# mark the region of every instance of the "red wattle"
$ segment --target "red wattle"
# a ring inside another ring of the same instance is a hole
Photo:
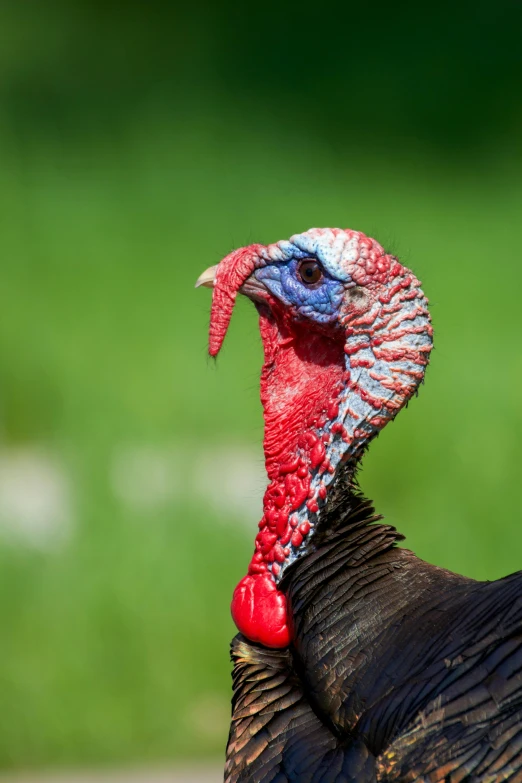
[[[266,574],[246,575],[236,587],[233,596],[231,607],[232,617],[239,631],[251,641],[260,643],[271,648],[284,648],[290,644],[291,638],[287,620],[287,606],[285,594],[278,590],[271,575]]]

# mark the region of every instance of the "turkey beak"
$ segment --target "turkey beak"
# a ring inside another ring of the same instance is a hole
[[[217,267],[217,265],[214,265],[205,270],[198,278],[195,285],[195,288],[201,287],[214,288],[215,284],[215,278]]]

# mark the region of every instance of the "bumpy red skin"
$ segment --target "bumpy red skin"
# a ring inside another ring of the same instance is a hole
[[[328,329],[330,335],[315,333],[303,322],[292,323],[277,301],[271,300],[270,310],[263,308],[260,313],[260,327],[265,356],[261,379],[261,397],[265,419],[265,462],[269,483],[263,501],[264,510],[255,543],[255,550],[248,571],[235,590],[232,603],[232,614],[238,628],[249,638],[270,647],[287,646],[291,639],[284,594],[276,588],[272,574],[276,574],[289,553],[288,544],[299,547],[310,530],[310,523],[306,520],[297,527],[297,517],[292,514],[306,502],[311,513],[319,509],[310,487],[312,469],[327,471],[329,467],[323,442],[315,432],[323,429],[328,418],[333,418],[337,413],[336,399],[345,379],[344,346],[344,331],[331,325]]]
[[[372,348],[384,355],[386,351],[386,328],[375,331],[365,312],[367,304],[350,304],[344,311],[340,322],[320,327],[298,318],[295,313],[266,292],[266,305],[258,305],[265,359],[261,377],[261,396],[265,420],[264,451],[269,484],[264,496],[263,513],[255,543],[255,550],[247,574],[235,589],[232,602],[232,616],[239,630],[250,640],[275,648],[285,647],[291,642],[292,634],[284,593],[278,590],[274,578],[290,553],[287,546],[300,547],[312,527],[307,519],[299,524],[294,512],[305,503],[312,517],[326,497],[326,488],[322,485],[316,498],[310,489],[312,471],[332,471],[327,455],[329,422],[337,417],[339,409],[338,399],[341,389],[350,383],[350,373],[346,370],[345,355],[349,353],[352,367],[358,367],[358,334],[363,326],[365,344],[370,339]],[[212,356],[218,353],[227,329],[237,291],[259,263],[257,244],[233,252],[219,264],[213,298],[209,349]],[[360,241],[366,252],[349,269],[352,280],[370,292],[371,298],[386,307],[395,292],[409,287],[411,279],[395,258],[385,254],[379,244],[361,234]],[[411,394],[411,389],[396,388],[398,399],[388,403],[400,408]],[[389,419],[379,419],[376,411],[389,401],[366,399],[376,410],[375,426],[383,426]],[[388,325],[396,316],[395,306],[389,311]],[[386,357],[393,361],[405,357],[393,355]],[[353,389],[364,399],[364,389]],[[344,430],[342,437],[350,444]]]

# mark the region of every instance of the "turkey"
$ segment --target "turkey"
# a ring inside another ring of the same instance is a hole
[[[250,298],[257,308],[264,354],[260,388],[265,422],[264,449],[268,483],[252,559],[232,598],[232,615],[239,632],[232,643],[234,693],[225,772],[226,782],[283,783],[414,782],[436,783],[522,781],[522,573],[493,582],[478,582],[426,563],[397,544],[403,537],[379,516],[357,486],[357,469],[367,445],[413,396],[423,380],[433,341],[427,300],[415,275],[364,233],[341,229],[313,229],[267,246],[255,244],[235,251],[202,274],[197,284],[213,288],[209,342],[210,355],[218,355],[238,292]]]

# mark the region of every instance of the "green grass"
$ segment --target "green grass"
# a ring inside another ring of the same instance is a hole
[[[192,288],[198,273],[235,247],[252,241],[274,241],[315,225],[345,225],[372,233],[416,270],[432,303],[436,345],[426,383],[419,396],[372,447],[361,476],[362,485],[382,513],[408,536],[407,545],[428,560],[478,578],[496,578],[522,566],[518,487],[522,453],[520,288],[522,284],[518,229],[522,200],[521,167],[498,154],[474,169],[434,159],[425,154],[378,155],[356,149],[330,150],[292,126],[292,117],[261,125],[236,111],[174,117],[153,107],[125,129],[78,133],[63,141],[36,132],[22,139],[5,131],[0,141],[0,251],[0,415],[5,449],[44,446],[62,459],[73,485],[74,533],[64,547],[44,552],[0,538],[0,765],[7,767],[154,760],[220,753],[226,736],[229,693],[228,643],[233,631],[228,608],[232,588],[247,564],[257,521],[214,511],[190,487],[161,508],[131,510],[114,495],[110,478],[114,455],[122,445],[171,448],[187,463],[225,443],[243,443],[261,452],[262,425],[257,386],[261,355],[254,311],[245,301],[238,306],[224,350],[215,364],[205,357],[209,294]]]

